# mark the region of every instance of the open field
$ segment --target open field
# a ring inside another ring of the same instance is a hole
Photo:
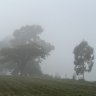
[[[96,96],[96,83],[84,82],[76,81],[68,80],[64,80],[46,79],[35,78],[17,77],[5,76],[1,76],[0,79],[0,96]]]

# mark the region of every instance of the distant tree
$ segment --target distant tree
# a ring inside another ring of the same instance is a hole
[[[74,52],[75,60],[74,59],[75,68],[74,69],[77,75],[83,75],[83,81],[84,79],[84,73],[86,72],[90,72],[92,69],[94,62],[93,63],[94,57],[94,50],[91,46],[90,47],[86,41],[82,41],[79,45],[74,48]]]
[[[10,69],[12,73],[12,74],[19,75],[30,75],[34,73],[37,74],[38,72],[38,74],[42,73],[39,64],[39,63],[43,62],[41,61],[47,57],[45,56],[48,56],[52,49],[53,51],[54,47],[54,46],[49,43],[45,42],[44,40],[40,39],[39,35],[43,30],[41,26],[37,25],[33,25],[31,26],[27,25],[27,26],[22,27],[19,29],[15,31],[14,31],[13,35],[13,39],[11,39],[10,44],[11,42],[11,46],[6,48],[2,48],[0,51],[0,64],[8,64],[13,65],[11,64],[15,65]]]

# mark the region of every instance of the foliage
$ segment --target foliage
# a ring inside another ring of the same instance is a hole
[[[43,28],[39,25],[28,25],[21,27],[21,28],[14,31],[13,36],[13,40],[12,38],[11,43],[13,46],[20,45],[32,42],[33,40],[33,42],[39,38],[40,38],[39,35],[43,32]]]
[[[11,70],[12,74],[19,75],[19,74],[22,75],[31,75],[33,71],[31,71],[31,68],[34,67],[34,68],[37,72],[35,73],[42,73],[39,64],[39,63],[43,62],[41,61],[47,57],[45,56],[48,56],[52,49],[53,51],[54,47],[55,46],[53,46],[49,43],[45,42],[44,40],[40,39],[39,35],[43,30],[41,26],[37,25],[30,26],[29,25],[22,27],[19,29],[15,31],[14,30],[13,37],[10,41],[11,46],[10,47],[2,48],[0,51],[0,64],[10,64],[10,67],[13,63],[14,64],[16,65],[13,67],[11,67]],[[28,69],[29,67],[30,71]]]
[[[84,72],[90,72],[91,71],[93,66],[94,54],[93,55],[94,51],[94,50],[91,46],[90,47],[86,41],[82,41],[78,46],[76,46],[74,50],[75,60],[74,62],[75,66],[74,70],[75,70],[77,75],[83,75],[83,80],[84,78]]]

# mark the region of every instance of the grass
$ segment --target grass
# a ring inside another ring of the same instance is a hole
[[[51,79],[37,78],[21,77],[17,77],[5,76],[1,76],[0,79],[0,96],[96,96],[96,83],[86,82],[75,81],[69,80],[59,80]]]

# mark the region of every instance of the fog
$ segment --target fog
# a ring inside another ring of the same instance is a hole
[[[43,72],[47,74],[51,74],[53,75],[58,74],[64,77],[67,75],[67,78],[72,78],[72,76],[74,72],[74,62],[73,64],[74,59],[73,50],[75,46],[79,44],[82,40],[86,40],[96,51],[96,45],[95,47],[96,41],[96,0],[0,0],[0,40],[4,39],[6,36],[10,36],[14,30],[19,28],[24,25],[30,25],[37,24],[41,25],[44,29],[44,32],[43,32],[41,37],[45,40],[49,42],[55,46],[55,50],[52,51],[50,56],[41,64]],[[96,75],[95,77],[96,71],[96,67],[95,62],[91,73],[86,74],[85,77],[88,80],[96,80]]]

